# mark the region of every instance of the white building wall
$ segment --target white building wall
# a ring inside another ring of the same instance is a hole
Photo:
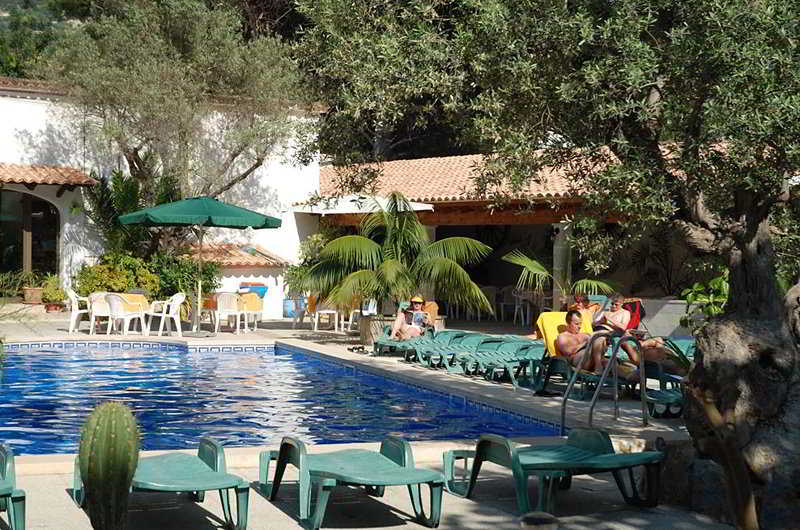
[[[266,295],[262,301],[262,319],[275,319],[282,318],[282,313],[284,294],[284,268],[257,268],[231,267],[222,269],[222,277],[219,292],[237,292],[240,284],[244,282],[261,283],[268,287]]]
[[[290,158],[295,146],[289,145],[246,179],[223,195],[220,199],[266,214],[281,218],[282,228],[271,230],[239,230],[209,229],[209,241],[224,241],[257,244],[291,262],[296,262],[300,242],[318,229],[316,216],[292,213],[291,204],[305,200],[313,193],[319,190],[319,166],[316,161],[306,167],[293,164]],[[105,145],[93,144],[78,131],[70,129],[65,107],[54,100],[17,97],[1,93],[0,98],[0,162],[10,163],[67,166],[105,174],[124,165],[124,159]],[[102,254],[103,241],[83,211],[83,203],[80,190],[65,193],[59,198],[55,197],[58,186],[39,186],[32,192],[23,186],[7,185],[6,189],[25,192],[52,202],[58,210],[61,218],[60,242],[62,279],[66,284],[85,261],[91,261]],[[277,314],[277,309],[269,309],[270,314]]]

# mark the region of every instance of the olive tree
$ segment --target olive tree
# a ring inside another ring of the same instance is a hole
[[[39,73],[65,87],[76,124],[108,142],[124,157],[131,177],[138,180],[144,192],[159,190],[154,181],[165,176],[177,183],[181,196],[202,195],[218,196],[246,179],[283,145],[304,121],[296,118],[297,104],[301,98],[297,73],[286,46],[277,38],[267,34],[244,40],[241,18],[233,8],[222,5],[212,8],[200,0],[166,0],[162,2],[136,2],[114,4],[114,9],[99,10],[95,15],[78,24],[53,46],[40,64]]]
[[[490,192],[502,183],[520,189],[543,166],[555,166],[567,174],[593,214],[572,220],[577,247],[597,269],[628,239],[647,226],[664,225],[682,233],[694,248],[724,259],[730,271],[730,296],[723,314],[711,320],[698,335],[696,364],[688,379],[692,398],[684,419],[698,447],[723,465],[739,527],[781,526],[800,517],[800,456],[800,369],[798,353],[798,289],[784,301],[776,281],[774,252],[770,236],[770,216],[788,197],[788,183],[800,165],[800,30],[797,1],[769,0],[741,2],[658,0],[466,0],[470,10],[459,30],[460,61],[480,89],[478,97],[468,102],[479,115],[474,124],[481,137],[491,141],[496,155],[487,161],[477,187]],[[610,235],[590,234],[609,214],[622,218],[618,230]],[[794,331],[789,326],[789,315],[794,314]]]

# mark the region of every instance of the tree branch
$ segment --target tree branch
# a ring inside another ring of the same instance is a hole
[[[240,182],[244,180],[249,176],[257,169],[263,165],[266,156],[263,154],[255,159],[252,165],[243,172],[216,190],[207,194],[210,197],[214,198],[227,191]]]

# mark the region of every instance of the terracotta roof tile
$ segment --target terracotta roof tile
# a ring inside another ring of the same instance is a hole
[[[82,171],[74,168],[53,166],[33,165],[22,165],[16,164],[0,163],[0,182],[5,183],[38,184],[70,185],[77,186],[90,186],[98,183]]]
[[[473,195],[474,186],[473,179],[477,174],[476,169],[482,161],[483,155],[463,155],[455,156],[392,161],[383,163],[380,167],[382,173],[377,184],[377,195],[384,196],[393,191],[399,191],[409,200],[423,202],[441,202],[483,199]],[[530,181],[528,195],[534,198],[568,198],[576,196],[564,174],[551,170],[543,169],[536,182]],[[337,176],[334,166],[323,166],[320,171],[320,195],[325,196],[335,195]]]
[[[261,267],[276,268],[285,267],[289,265],[287,261],[257,245],[240,245],[228,243],[221,244],[204,244],[202,255],[204,261],[215,262],[224,267]],[[190,248],[188,253],[196,258],[200,257],[197,245]]]
[[[18,95],[36,97],[59,96],[66,93],[63,87],[54,83],[40,80],[16,78],[0,76],[0,92],[6,92]]]

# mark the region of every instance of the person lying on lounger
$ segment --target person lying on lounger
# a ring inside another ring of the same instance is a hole
[[[557,354],[567,357],[571,365],[578,367],[584,354],[584,348],[590,340],[591,334],[581,332],[582,316],[578,310],[571,310],[567,312],[565,321],[567,325],[566,330],[559,334],[555,343]],[[597,374],[602,373],[605,361],[604,356],[607,346],[605,339],[595,340],[592,346],[592,354],[587,363],[582,366],[582,369],[593,372]]]
[[[594,331],[606,331],[611,332],[613,337],[630,336],[638,331],[627,329],[631,316],[631,312],[622,307],[625,298],[620,294],[616,293],[611,296],[611,310],[598,314],[593,324]],[[644,334],[639,334],[641,350],[645,360],[663,363],[664,367],[667,372],[685,376],[685,371],[672,361],[672,353],[665,345],[664,340],[659,337],[644,339]],[[639,366],[640,361],[639,353],[632,343],[627,342],[621,346],[627,354],[631,362]]]
[[[422,336],[425,327],[429,325],[429,317],[422,309],[425,300],[419,295],[416,295],[410,299],[410,308],[399,310],[392,328],[390,337],[397,340],[407,340],[411,338]]]

